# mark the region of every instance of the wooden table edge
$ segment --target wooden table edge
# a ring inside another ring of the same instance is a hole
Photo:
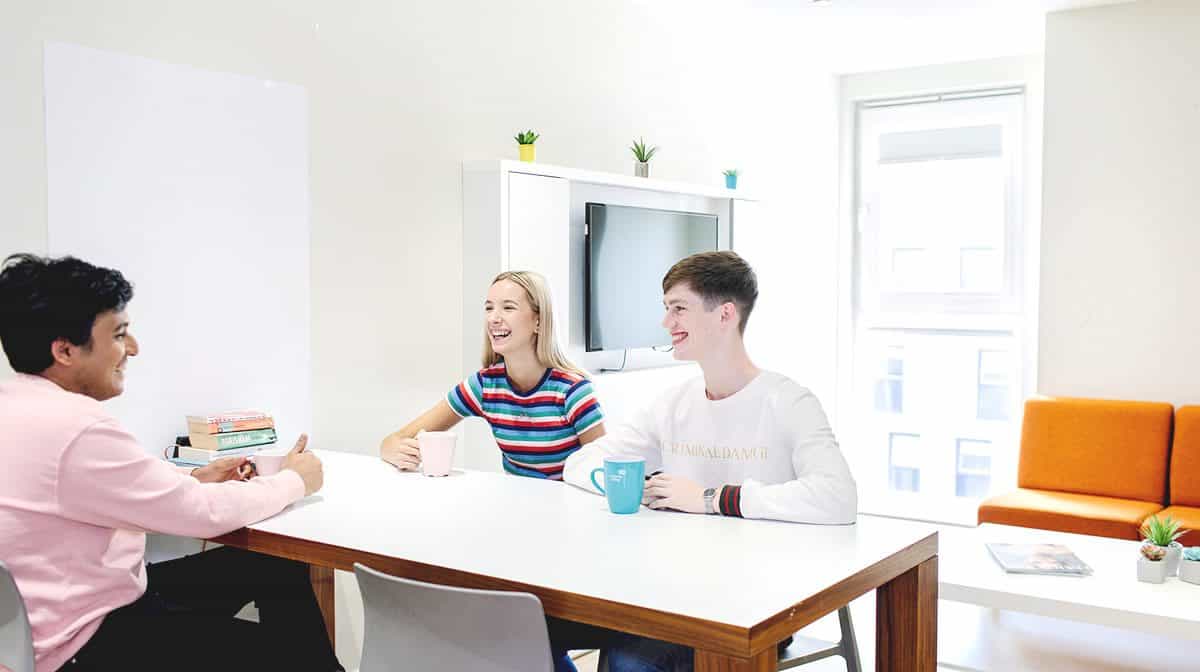
[[[880,587],[938,554],[938,533],[934,531],[922,539],[816,594],[782,611],[751,628],[750,653],[757,653],[776,644],[795,632],[872,590]]]
[[[315,577],[322,570],[352,571],[355,562],[389,574],[437,584],[468,588],[525,592],[537,595],[548,615],[662,640],[697,646],[713,653],[745,658],[753,654],[750,649],[751,629],[577,594],[566,591],[386,556],[306,539],[246,528],[242,528],[211,540],[218,543],[304,562],[313,567]],[[332,630],[332,599],[326,625]],[[318,601],[324,607],[326,601],[318,593]]]

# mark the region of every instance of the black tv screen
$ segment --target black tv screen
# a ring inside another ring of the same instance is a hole
[[[694,253],[717,250],[718,240],[718,217],[714,215],[594,203],[586,203],[586,337],[587,351],[612,350],[669,345],[670,337],[661,326],[663,314],[661,280],[671,266],[681,259]]]

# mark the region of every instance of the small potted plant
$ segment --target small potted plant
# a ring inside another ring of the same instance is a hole
[[[635,165],[635,175],[639,177],[649,177],[649,162],[657,151],[659,147],[655,146],[647,147],[643,139],[639,138],[636,142],[635,140],[630,148],[633,153],[637,162]]]
[[[1182,547],[1176,540],[1186,532],[1181,529],[1180,523],[1169,516],[1160,519],[1156,514],[1144,521],[1141,531],[1145,540],[1150,543],[1164,548],[1166,552],[1166,575],[1174,576],[1178,568]]]
[[[535,143],[541,136],[530,129],[525,131],[517,133],[514,137],[519,146],[519,157],[522,162],[535,162]]]
[[[1179,578],[1184,581],[1196,584],[1200,584],[1200,547],[1191,547],[1183,550],[1178,572]]]
[[[1140,548],[1141,555],[1138,560],[1137,571],[1138,581],[1150,583],[1163,583],[1167,574],[1165,558],[1167,553],[1166,548],[1146,541]]]
[[[726,189],[736,189],[738,174],[738,169],[729,169],[722,172],[725,178]]]

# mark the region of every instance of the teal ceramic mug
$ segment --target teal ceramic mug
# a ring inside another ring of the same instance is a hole
[[[628,456],[614,456],[604,458],[604,467],[592,470],[590,477],[593,485],[606,496],[610,510],[617,514],[631,514],[637,512],[642,502],[645,477],[645,461],[644,457]],[[603,485],[596,480],[599,473],[603,473]]]

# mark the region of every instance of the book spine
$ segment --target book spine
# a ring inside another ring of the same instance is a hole
[[[265,419],[271,419],[270,415],[266,413],[255,411],[249,412],[238,412],[226,413],[204,416],[187,416],[188,423],[209,424],[217,424],[241,421]]]
[[[212,421],[205,423],[189,423],[189,431],[201,434],[217,434],[252,430],[274,428],[274,422],[269,416],[264,418],[226,421]]]
[[[224,450],[261,445],[276,442],[276,431],[272,428],[216,435],[216,444],[217,450]]]
[[[220,451],[214,450],[207,450],[196,448],[181,446],[178,450],[178,457],[173,459],[175,460],[195,464],[207,464],[215,460],[228,457],[234,457],[249,456],[254,454],[259,450],[255,447],[251,447]]]

